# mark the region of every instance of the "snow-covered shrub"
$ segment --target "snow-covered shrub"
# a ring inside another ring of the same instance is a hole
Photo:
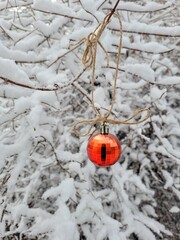
[[[81,61],[85,45],[76,46],[79,41],[88,36],[111,10],[116,1],[91,0],[55,0],[8,0],[0,2],[0,139],[0,237],[4,240],[8,239],[93,240],[119,240],[134,239],[144,240],[167,239],[179,239],[177,228],[171,225],[171,215],[175,215],[175,222],[178,222],[180,193],[180,131],[179,127],[180,117],[180,106],[179,95],[180,85],[178,52],[180,32],[178,3],[172,1],[165,3],[161,1],[120,1],[118,8],[123,24],[123,43],[115,105],[112,116],[118,119],[125,119],[138,109],[148,107],[151,111],[151,118],[143,124],[126,126],[122,125],[110,126],[111,132],[117,135],[122,144],[123,152],[120,161],[110,168],[97,168],[88,160],[86,152],[87,137],[76,137],[72,131],[73,124],[79,119],[93,118],[94,114],[91,105],[91,68],[85,71]],[[97,57],[95,88],[95,101],[105,113],[111,103],[115,60],[119,38],[119,32],[116,16],[112,20],[103,34],[100,40],[110,57],[110,63],[107,68],[104,52],[99,47]],[[162,218],[161,197],[167,201],[167,207],[163,213],[167,218]],[[83,126],[85,132],[87,126]]]

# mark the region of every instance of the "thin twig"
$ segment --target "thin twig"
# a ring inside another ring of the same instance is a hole
[[[2,77],[0,77],[0,79],[1,79],[7,83],[8,83],[19,86],[20,87],[22,87],[28,89],[42,91],[56,91],[60,89],[63,89],[71,85],[81,77],[84,72],[85,72],[87,68],[84,68],[75,78],[69,81],[69,82],[62,85],[60,85],[54,84],[54,88],[41,88],[37,87],[37,88],[35,87],[20,83],[18,83],[12,80]]]
[[[89,14],[95,18],[98,23],[99,23],[99,21],[95,15],[89,11],[85,9],[81,1],[82,0],[79,0],[80,3],[83,9]]]
[[[117,7],[120,1],[121,0],[117,0],[117,1],[114,7],[111,11],[108,18],[107,17],[107,22],[111,21],[110,20],[110,19],[116,10]]]
[[[2,77],[0,77],[0,79],[6,82],[6,83],[10,83],[14,85],[28,89],[34,90],[45,91],[54,91],[58,90],[58,86],[55,86],[57,87],[50,89],[52,88],[35,88],[35,87],[20,83],[15,82],[12,80]]]
[[[15,5],[7,6],[7,3],[6,6],[4,8],[0,9],[0,13],[1,12],[5,10],[17,7],[21,7],[24,8],[22,7],[27,7],[31,5],[33,2],[33,1],[30,3],[20,5],[22,4],[20,4],[17,6]],[[12,3],[11,2],[11,4],[12,4]]]
[[[107,0],[104,0],[99,6],[97,9],[98,10],[102,7]],[[110,10],[110,9],[109,8],[109,10]]]
[[[73,51],[84,43],[85,41],[83,38],[79,43],[69,50],[67,51],[63,54],[57,57],[52,63],[48,65],[48,68],[52,66],[54,64],[60,59],[68,54]]]
[[[171,5],[169,6],[167,6],[153,10],[135,10],[126,8],[122,8],[122,7],[117,8],[117,10],[130,12],[141,13],[149,13],[154,12],[152,13],[164,10],[169,8],[173,6]],[[106,7],[102,9],[105,10],[109,11],[112,9],[110,8]]]
[[[88,19],[84,19],[79,17],[74,16],[70,16],[66,14],[64,14],[52,12],[47,11],[33,8],[33,10],[45,13],[59,16],[62,16],[66,18],[74,19],[83,21],[92,22],[92,21]]]
[[[139,31],[129,30],[123,29],[123,32],[130,33],[139,34],[151,36],[151,35],[159,37],[180,37],[180,34],[165,34],[149,32],[145,32]],[[111,30],[117,32],[119,32],[119,29],[115,29],[115,28],[108,27],[110,31]]]
[[[145,50],[140,49],[131,47],[127,47],[123,46],[124,49],[128,49],[129,50],[143,52],[153,54],[165,54],[170,52],[174,50],[174,48],[166,50],[167,51],[162,51],[156,52]],[[114,44],[111,45],[117,47],[119,46],[115,44]]]
[[[128,74],[133,75],[139,78],[140,78],[150,84],[154,85],[158,85],[161,86],[159,85],[166,86],[168,85],[161,82],[153,82],[148,80],[143,77],[138,75],[139,74],[132,73],[129,71],[127,71]],[[112,66],[104,66],[101,68],[105,68],[114,69],[116,68]],[[118,71],[125,72],[126,72],[126,70],[121,68],[118,68]],[[174,86],[179,84],[177,83],[175,84],[170,84],[167,86],[173,85]]]
[[[15,60],[15,63],[23,64],[21,63],[32,64],[43,63],[47,61],[47,59],[44,59],[40,60],[31,61],[25,60],[17,60],[19,61]]]
[[[57,165],[60,166],[61,169],[69,174],[70,174],[69,170],[63,167],[62,164],[61,164],[59,159],[58,158],[55,148],[52,143],[43,136],[40,136],[43,140],[38,141],[38,144],[44,142],[49,144],[53,152]]]

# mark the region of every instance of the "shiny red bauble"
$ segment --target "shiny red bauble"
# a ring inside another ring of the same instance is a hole
[[[119,141],[114,135],[110,134],[97,134],[93,136],[92,136],[89,141],[87,147],[87,153],[89,158],[95,165],[103,167],[107,167],[112,165],[116,163],[118,160],[121,154],[121,146]]]

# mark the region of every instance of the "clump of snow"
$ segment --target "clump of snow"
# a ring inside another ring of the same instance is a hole
[[[59,195],[61,196],[61,200],[64,202],[66,202],[70,197],[75,198],[75,193],[74,180],[72,178],[68,178],[70,179],[67,179],[63,181],[62,181],[60,185],[56,187],[53,187],[49,189],[44,193],[42,197],[46,199],[49,197],[55,197]]]
[[[169,211],[172,213],[179,213],[180,212],[180,208],[176,207],[178,206],[173,206]]]
[[[6,59],[0,58],[0,67],[1,65],[0,72],[0,77],[3,77],[9,79],[13,81],[16,81],[17,83],[26,84],[30,86],[33,86],[32,82],[29,79],[28,75],[15,64],[14,61]]]
[[[155,80],[155,76],[154,72],[152,68],[146,64],[127,64],[125,68],[125,71],[137,75],[143,79],[147,80],[145,81],[154,82]]]

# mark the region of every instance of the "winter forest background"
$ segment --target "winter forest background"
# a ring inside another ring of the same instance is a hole
[[[115,106],[111,117],[115,119],[125,119],[138,109],[149,107],[152,117],[139,125],[110,125],[110,132],[116,135],[122,143],[123,152],[119,162],[108,168],[100,168],[93,165],[87,158],[86,147],[89,137],[77,137],[72,130],[74,123],[80,119],[92,119],[94,114],[91,104],[91,67],[84,71],[82,60],[85,43],[76,48],[78,42],[93,32],[98,25],[114,6],[116,0],[0,0],[0,7],[0,239],[7,240],[47,240],[161,240],[180,240],[180,232],[180,103],[180,0],[156,0],[120,1],[117,10],[120,14],[123,26],[123,45],[120,63]],[[95,103],[104,114],[111,104],[113,79],[119,36],[117,18],[114,14],[100,40],[109,55],[110,62],[108,67],[104,53],[99,46],[97,55],[95,89]],[[88,125],[82,125],[81,132],[88,130]]]

